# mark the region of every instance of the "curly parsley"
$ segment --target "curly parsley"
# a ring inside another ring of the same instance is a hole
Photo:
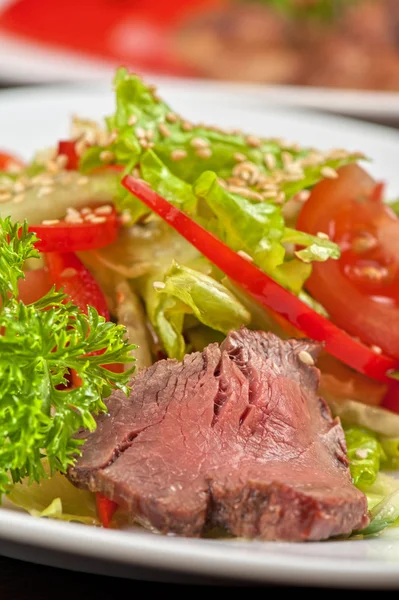
[[[106,321],[91,307],[86,315],[69,301],[62,291],[52,290],[37,302],[26,305],[18,298],[18,280],[24,277],[23,266],[28,258],[39,257],[34,245],[36,237],[28,231],[27,225],[13,224],[9,218],[0,220],[0,437],[0,496],[9,489],[12,482],[19,482],[24,476],[35,482],[46,476],[41,460],[46,457],[52,474],[57,470],[64,472],[74,461],[83,442],[75,437],[80,428],[94,429],[96,425],[93,415],[106,409],[103,399],[115,388],[128,392],[127,383],[132,370],[120,374],[112,373],[100,365],[131,362],[131,351],[134,347],[125,340],[125,328]],[[82,380],[82,387],[62,389],[72,368]]]

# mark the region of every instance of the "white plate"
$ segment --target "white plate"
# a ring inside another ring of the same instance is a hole
[[[0,552],[6,555],[54,564],[133,577],[148,577],[148,569],[164,570],[156,577],[164,579],[173,572],[180,581],[190,574],[201,578],[218,577],[231,580],[317,585],[368,587],[399,587],[399,530],[391,530],[381,537],[369,540],[297,544],[185,539],[160,536],[141,531],[125,532],[111,531],[32,518],[22,513],[2,508],[0,512]],[[246,111],[230,108],[227,101],[222,106],[219,93],[208,92],[200,97],[189,88],[164,85],[161,92],[177,110],[192,119],[227,126],[236,126],[261,135],[280,136],[322,148],[337,147],[363,151],[373,159],[370,169],[376,177],[389,181],[389,194],[399,196],[399,172],[397,164],[399,153],[399,133],[385,128],[305,111],[276,109],[269,105],[267,112]],[[75,111],[85,116],[99,118],[112,110],[113,96],[102,87],[88,89],[72,87],[14,91],[0,94],[0,144],[29,158],[37,147],[49,145],[59,138],[67,135],[70,114]]]
[[[323,110],[354,116],[367,118],[383,122],[399,123],[399,92],[357,91],[284,85],[272,85],[213,82],[207,80],[155,77],[156,80],[180,87],[184,84],[201,95],[205,90],[229,95],[231,104],[239,107],[244,105],[265,108],[271,102],[281,105],[292,105]],[[116,65],[101,60],[36,43],[0,33],[0,79],[17,83],[41,83],[110,80]],[[6,0],[0,0],[0,5]]]

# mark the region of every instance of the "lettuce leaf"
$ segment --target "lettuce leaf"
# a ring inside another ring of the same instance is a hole
[[[184,316],[192,314],[202,324],[214,330],[227,334],[230,330],[239,328],[243,324],[249,325],[251,315],[226,287],[209,276],[174,262],[166,274],[164,280],[164,286],[156,289],[149,306],[149,315],[152,323],[163,344],[168,356],[181,360],[185,352],[185,341],[183,336]]]
[[[399,524],[399,479],[380,473],[373,484],[365,490],[366,495],[370,512],[370,524],[362,530],[355,533],[365,536],[374,535],[389,527],[394,526]]]
[[[356,427],[345,428],[345,435],[347,447],[347,454],[350,461],[350,469],[353,482],[356,486],[362,489],[374,483],[377,477],[380,468],[382,452],[381,446],[377,439],[376,434],[364,428]]]

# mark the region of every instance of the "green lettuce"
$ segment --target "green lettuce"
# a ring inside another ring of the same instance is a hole
[[[355,485],[361,489],[374,483],[377,477],[380,468],[382,452],[382,448],[375,434],[371,431],[364,428],[356,427],[345,428],[345,435],[347,447],[347,453],[350,463],[350,468],[352,479]]]
[[[164,286],[158,286],[147,301],[148,313],[155,329],[160,338],[169,357],[180,359],[184,356],[186,348],[183,332],[185,315],[193,315],[199,322],[211,329],[226,334],[231,330],[250,323],[251,315],[228,289],[211,277],[200,272],[174,262],[166,274],[163,282]]]
[[[399,523],[399,480],[383,473],[379,473],[374,483],[364,490],[366,495],[370,512],[370,522],[368,526],[362,530],[355,533],[367,536],[376,534],[391,526],[397,526]]]

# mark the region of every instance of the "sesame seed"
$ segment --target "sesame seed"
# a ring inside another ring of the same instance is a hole
[[[158,289],[160,290],[165,288],[166,286],[167,285],[163,282],[159,281],[154,281],[153,284],[154,289]]]
[[[66,223],[81,224],[85,221],[81,218],[80,217],[66,216],[64,220]]]
[[[300,361],[306,365],[313,366],[315,363],[313,358],[309,352],[305,350],[303,350],[298,353],[298,357]]]
[[[13,192],[16,193],[20,193],[24,191],[25,191],[25,185],[22,183],[17,181],[14,185],[13,188]]]
[[[291,165],[293,161],[293,155],[288,152],[282,152],[282,154],[281,156],[284,167],[288,167],[288,165]]]
[[[92,213],[92,212],[91,208],[87,207],[85,207],[81,209],[80,213],[84,216]]]
[[[78,273],[76,269],[72,267],[68,267],[61,272],[61,277],[67,277],[65,278],[75,277]]]
[[[233,176],[238,177],[247,182],[250,186],[256,184],[259,178],[260,174],[259,168],[253,163],[248,161],[244,161],[235,165],[232,172]]]
[[[296,200],[303,203],[307,201],[309,198],[311,194],[310,190],[302,190],[295,196],[295,200]]]
[[[81,139],[75,143],[75,150],[78,156],[80,156],[86,151],[87,147],[87,143],[85,139]]]
[[[170,155],[171,160],[175,161],[179,161],[187,157],[187,154],[185,150],[181,149],[177,149],[173,151],[172,151]]]
[[[95,216],[90,219],[90,222],[94,224],[98,224],[106,222],[106,217],[104,216]]]
[[[238,153],[234,153],[233,157],[235,161],[240,162],[242,162],[246,160],[246,156],[244,154],[237,152]]]
[[[178,117],[175,113],[171,112],[166,115],[166,120],[170,123],[176,123],[178,119]]]
[[[276,157],[272,154],[270,153],[266,153],[263,158],[264,158],[264,162],[266,166],[269,170],[273,170],[276,166]]]
[[[361,449],[357,449],[355,453],[357,458],[364,459],[366,459],[368,455],[369,452],[368,449],[364,448],[359,448]]]
[[[352,240],[351,247],[353,251],[359,254],[366,252],[376,247],[378,243],[376,238],[370,235],[366,236],[361,236],[356,237]]]
[[[145,138],[146,136],[146,132],[144,128],[140,127],[136,127],[135,132],[138,138]]]
[[[89,178],[86,176],[81,176],[77,181],[77,185],[82,186],[82,185],[86,185],[89,181]]]
[[[267,200],[268,199],[272,199],[276,198],[277,194],[277,190],[271,190],[262,193],[262,198]]]
[[[131,215],[128,211],[124,211],[120,214],[119,219],[119,221],[125,226],[129,225],[132,223],[132,219]]]
[[[51,194],[54,191],[52,187],[41,187],[38,192],[38,196],[41,197]]]
[[[146,138],[149,142],[150,141],[153,139],[154,135],[154,131],[151,129],[149,130],[147,130],[146,134]]]
[[[323,232],[320,231],[316,233],[317,237],[321,239],[328,240],[330,239],[329,235]]]
[[[263,198],[261,194],[250,189],[244,187],[234,186],[229,186],[228,188],[230,192],[239,194],[240,195],[248,199],[254,200],[259,202],[263,200]]]
[[[278,204],[282,204],[285,202],[286,198],[285,192],[281,191],[279,191],[275,199],[275,203]]]
[[[134,126],[137,122],[137,116],[133,114],[133,115],[130,116],[128,120],[128,125],[130,126]]]
[[[8,192],[1,192],[0,195],[0,203],[3,203],[9,201],[11,198],[11,194]]]
[[[334,179],[338,178],[338,174],[336,170],[328,166],[326,166],[322,168],[320,172],[323,177],[327,178]]]
[[[181,126],[184,131],[191,131],[194,127],[194,125],[190,122],[185,120],[185,121],[182,122]]]
[[[43,220],[42,222],[42,225],[54,225],[60,223],[60,220],[56,219],[52,219],[47,220]]]
[[[81,217],[81,213],[79,211],[72,207],[68,207],[66,210],[66,213],[67,217],[75,218],[79,218]]]
[[[253,259],[249,254],[242,250],[239,250],[237,253],[239,256],[250,262],[253,262]]]
[[[160,123],[158,127],[159,131],[163,137],[170,137],[171,135],[171,133],[168,127],[164,123]]]
[[[113,208],[111,205],[107,204],[96,208],[94,211],[97,215],[107,215],[112,213],[113,212]]]
[[[50,173],[56,173],[59,169],[57,162],[55,160],[51,160],[47,162],[46,166],[46,170]]]
[[[246,138],[246,142],[249,146],[254,147],[259,147],[261,144],[261,140],[257,137],[253,135],[248,135]]]
[[[305,177],[303,176],[305,176],[303,172],[299,173],[299,172],[296,173],[292,172],[290,173],[286,173],[284,177],[284,180],[287,182],[292,182],[299,181]]]
[[[115,156],[113,152],[106,150],[105,150],[100,153],[100,160],[104,162],[111,162],[113,159],[114,161]]]
[[[68,162],[68,158],[66,155],[62,154],[61,154],[56,157],[55,161],[59,169],[61,169],[65,168]]]
[[[245,187],[246,185],[245,181],[242,179],[238,177],[230,177],[229,179],[228,177],[227,183],[231,186]]]
[[[195,137],[190,141],[190,145],[195,148],[200,149],[207,148],[209,147],[209,143],[208,140],[199,137]]]
[[[375,353],[380,355],[381,353],[382,355],[382,351],[381,347],[380,347],[376,345],[372,345],[371,348],[371,350]]]
[[[220,178],[218,178],[218,181],[219,185],[225,189],[229,188],[227,183],[224,179]]]
[[[23,202],[25,198],[25,195],[23,194],[17,194],[19,195],[14,196],[12,200],[13,203],[16,204]]]
[[[196,157],[197,156],[201,158],[206,159],[207,159],[211,157],[212,155],[212,150],[209,148],[199,148],[195,150]]]

